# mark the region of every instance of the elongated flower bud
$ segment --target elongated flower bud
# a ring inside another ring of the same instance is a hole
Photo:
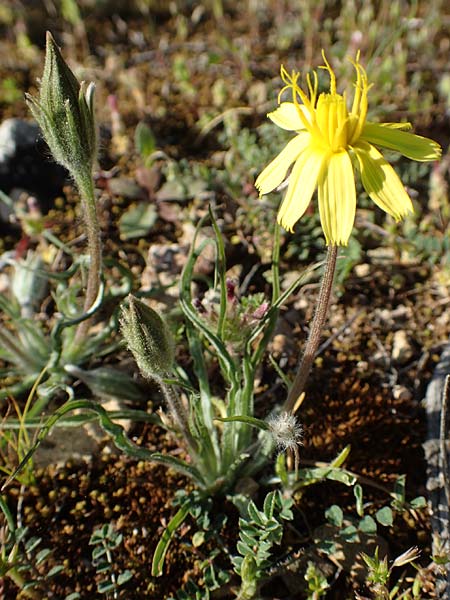
[[[97,132],[93,107],[94,83],[87,85],[83,82],[80,84],[64,60],[58,47],[51,33],[47,31],[45,64],[43,75],[40,83],[39,98],[35,98],[30,95],[26,95],[27,103],[42,131],[44,137],[56,161],[68,169],[76,181],[80,181],[90,174],[96,157],[97,147]]]
[[[174,347],[171,335],[164,321],[157,312],[130,294],[128,298],[128,307],[122,307],[122,314],[121,323],[122,333],[134,357],[143,376],[149,378],[159,380],[170,372],[174,357]]]

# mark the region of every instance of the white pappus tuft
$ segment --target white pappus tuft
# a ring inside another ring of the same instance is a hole
[[[268,422],[269,428],[276,443],[277,447],[283,451],[287,450],[291,450],[295,451],[301,442],[303,431],[302,425],[298,422],[296,417],[292,413],[284,412],[277,415],[273,415],[269,417]]]

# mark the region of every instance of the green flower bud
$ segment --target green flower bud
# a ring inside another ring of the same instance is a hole
[[[46,44],[46,52],[43,76],[40,83],[39,98],[35,98],[30,95],[26,95],[27,103],[41,129],[45,139],[56,161],[68,169],[76,181],[82,179],[91,174],[97,151],[97,132],[93,107],[94,83],[86,85],[84,81],[80,84],[64,60],[51,33],[47,31]]]
[[[149,378],[159,380],[170,372],[174,358],[174,347],[172,338],[166,324],[157,312],[131,295],[128,298],[128,307],[122,307],[121,329],[128,346],[134,357],[143,376]]]

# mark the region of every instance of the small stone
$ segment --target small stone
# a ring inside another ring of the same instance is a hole
[[[399,330],[394,333],[393,339],[392,350],[391,356],[394,361],[398,363],[403,364],[407,363],[412,357],[414,352],[411,344],[405,331],[403,330]]]
[[[85,510],[86,506],[86,502],[85,500],[81,500],[76,503],[74,508],[74,512],[82,512]]]
[[[371,362],[376,365],[379,366],[386,368],[388,365],[388,357],[387,353],[383,350],[377,350],[372,354],[371,358]]]
[[[380,309],[377,314],[382,322],[388,325],[393,325],[392,315],[392,311],[388,309]]]
[[[45,467],[49,465],[63,465],[69,460],[74,460],[82,462],[89,462],[98,451],[99,445],[99,440],[104,440],[104,432],[97,424],[91,423],[79,428],[54,427],[49,434],[41,444],[35,453],[34,458],[35,465],[39,467]],[[93,438],[92,432],[96,427],[98,434],[98,439]],[[60,492],[64,493],[61,487]]]
[[[131,178],[125,177],[111,178],[108,183],[108,189],[110,193],[116,196],[120,196],[127,199],[132,200],[145,200],[145,193],[143,189]]]
[[[400,385],[395,385],[393,389],[393,395],[394,399],[402,401],[408,401],[412,399],[412,394],[410,390],[404,386]]]
[[[395,258],[395,251],[393,248],[385,247],[378,247],[367,251],[367,254],[373,264],[392,264]]]
[[[369,368],[369,364],[367,361],[361,360],[357,362],[356,366],[358,373],[367,373]]]
[[[281,334],[278,334],[274,336],[274,337],[271,344],[271,350],[273,354],[275,357],[279,356],[285,352],[287,345],[287,339],[285,335]]]
[[[398,324],[399,320],[403,320],[411,318],[411,312],[409,308],[403,305],[398,305],[394,310],[386,309],[382,309],[376,312],[383,323],[389,326],[393,326],[396,322]]]
[[[359,264],[354,267],[354,272],[356,276],[362,278],[368,276],[370,272],[370,265],[366,263],[362,263],[364,264]]]

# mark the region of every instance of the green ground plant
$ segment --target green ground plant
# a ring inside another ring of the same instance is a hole
[[[1,519],[0,532],[0,577],[8,577],[14,582],[21,592],[23,597],[35,600],[42,598],[44,591],[50,580],[63,570],[63,565],[57,565],[50,568],[45,567],[52,550],[42,547],[42,538],[30,535],[29,529],[20,524],[21,517],[20,512],[20,505],[12,511],[4,496],[0,496],[0,515]]]
[[[96,572],[100,579],[97,584],[97,590],[100,594],[107,595],[111,595],[114,599],[118,598],[119,588],[131,579],[133,575],[130,570],[126,570],[118,574],[115,571],[113,557],[114,551],[118,549],[123,541],[123,535],[117,532],[111,524],[106,524],[94,531],[91,536],[89,543],[93,546],[92,553],[92,559]]]
[[[258,594],[259,583],[265,577],[268,570],[272,565],[271,555],[272,547],[281,543],[283,532],[283,521],[291,521],[293,517],[292,507],[293,503],[292,498],[286,498],[278,491],[268,493],[264,501],[263,510],[259,510],[253,501],[248,502],[245,507],[241,506],[244,515],[239,518],[239,540],[236,546],[239,555],[232,558],[233,567],[241,579],[240,589],[236,596],[237,600],[250,600]]]
[[[270,260],[266,246],[265,262],[271,262],[271,299],[259,294],[240,296],[235,283],[227,278],[225,243],[218,218],[211,209],[200,221],[180,280],[179,307],[183,317],[183,346],[191,357],[188,365],[177,364],[175,343],[166,320],[137,294],[128,294],[133,287],[131,274],[123,269],[124,283],[117,292],[107,283],[100,242],[92,173],[98,151],[93,103],[94,85],[79,84],[65,62],[52,37],[48,33],[46,63],[38,99],[27,98],[56,160],[68,168],[80,193],[86,220],[89,260],[74,260],[72,268],[57,277],[45,271],[37,255],[14,265],[22,280],[14,298],[0,297],[0,307],[7,317],[0,330],[1,358],[11,366],[4,372],[18,381],[2,391],[4,398],[36,386],[36,401],[8,422],[22,437],[17,444],[21,470],[53,426],[71,421],[75,424],[95,418],[121,451],[133,457],[163,464],[185,475],[195,490],[179,493],[173,504],[178,508],[169,522],[153,554],[152,576],[162,575],[168,546],[186,520],[193,517],[199,529],[195,544],[207,543],[212,499],[226,496],[240,508],[239,539],[232,551],[219,539],[202,566],[204,587],[191,582],[178,598],[203,598],[231,580],[231,571],[217,566],[219,551],[226,555],[240,581],[230,588],[239,600],[257,598],[268,570],[274,563],[272,552],[282,541],[285,522],[293,520],[293,501],[300,501],[305,487],[330,480],[354,488],[356,516],[346,514],[338,504],[331,504],[324,515],[334,530],[333,538],[312,540],[319,552],[332,555],[336,545],[357,543],[359,534],[375,535],[380,527],[393,527],[395,514],[423,507],[423,498],[406,502],[404,479],[399,480],[385,507],[367,510],[358,476],[343,467],[350,448],[343,449],[333,462],[304,466],[299,453],[302,431],[297,416],[305,384],[314,361],[331,296],[338,251],[348,244],[354,220],[356,200],[354,170],[358,171],[367,194],[397,221],[413,208],[402,184],[373,144],[397,150],[414,160],[437,160],[441,150],[433,141],[410,134],[406,123],[366,124],[369,84],[358,55],[351,61],[356,72],[355,97],[351,110],[337,89],[335,75],[323,53],[324,66],[318,75],[307,76],[304,91],[298,82],[301,74],[283,68],[280,74],[292,97],[269,115],[279,127],[296,133],[283,150],[284,132],[272,135],[262,126],[257,137],[250,129],[241,129],[232,114],[225,118],[222,142],[229,145],[222,176],[207,167],[194,169],[186,162],[165,161],[164,172],[169,183],[179,183],[185,196],[193,189],[187,174],[211,184],[219,179],[235,199],[242,195],[242,183],[276,151],[280,153],[258,177],[256,184],[262,195],[278,189],[292,163],[291,179],[277,220],[289,230],[304,213],[315,188],[319,188],[320,217],[309,219],[305,235],[292,250],[305,259],[322,226],[328,247],[320,293],[305,352],[293,383],[272,360],[273,366],[288,389],[273,410],[257,419],[255,415],[255,382],[282,306],[303,279],[299,279],[282,292],[280,284],[280,231],[271,199],[262,200],[270,207]],[[92,332],[93,319],[111,300],[117,305],[124,297],[120,321],[122,333],[143,377],[159,385],[165,411],[158,415],[137,411],[107,412],[97,400],[75,398],[71,385],[74,378],[84,382],[97,397],[108,397],[123,389],[123,396],[136,400],[141,396],[132,379],[105,368],[90,369],[92,360],[110,354],[119,347],[112,339],[120,322],[115,310],[100,334]],[[119,588],[132,576],[130,571],[115,576],[112,552],[119,549],[123,538],[107,523],[90,537],[98,573],[109,577],[99,583],[98,592],[119,597]],[[344,25],[332,49],[340,60],[349,49],[351,33],[369,27],[370,60],[379,60],[380,20],[374,19],[373,6],[359,12],[347,1],[340,12]],[[159,425],[173,437],[180,452],[172,454],[143,448],[130,439],[116,420],[125,415]],[[28,585],[16,578],[19,550],[28,558],[38,543],[33,539],[28,543],[3,499],[1,507],[7,526],[2,549],[2,572],[24,589]],[[415,561],[415,551],[395,560],[391,567],[377,553],[362,555],[369,571],[367,583],[380,598],[396,597],[397,589],[388,590],[393,568]],[[49,328],[37,326],[36,308],[22,299],[34,297],[36,285],[53,278],[58,282],[52,295],[58,315]],[[264,486],[278,486],[266,495],[262,511],[248,496],[238,497],[237,484],[267,468],[277,448],[279,452],[274,477],[261,481]],[[405,50],[402,46],[380,70],[376,100],[389,91],[390,75],[405,76]],[[305,570],[308,598],[321,598],[330,584],[314,561],[309,561]],[[156,156],[156,142],[151,131],[142,124],[136,132],[136,148],[148,167]],[[148,232],[154,215],[131,213],[120,230],[127,240]],[[182,95],[193,96],[190,67],[182,56],[171,64],[175,82]],[[35,442],[25,435],[27,428],[37,426],[56,391],[64,391],[69,400],[50,413]],[[380,5],[383,18],[411,22],[416,16],[414,4],[406,14],[400,2]],[[195,271],[198,260],[210,245],[214,251],[214,272],[211,280]],[[343,263],[340,285],[361,254],[359,242],[350,241],[347,263]],[[419,98],[420,81],[415,81],[411,101],[416,108],[426,106],[429,98]],[[87,265],[87,292],[72,279]],[[222,2],[213,3],[215,18],[223,18]],[[338,70],[346,81],[348,68],[341,59]],[[329,75],[329,91],[324,93],[323,70]],[[209,236],[199,243],[200,234],[209,226]],[[412,597],[417,597],[420,584],[412,584]],[[392,43],[408,30],[404,23]],[[47,550],[36,559],[40,565],[48,555]],[[431,257],[434,251],[424,246],[423,255]],[[313,31],[308,36],[310,47],[317,32]],[[305,33],[308,24],[304,19],[299,25]],[[76,3],[66,2],[66,7],[78,8]],[[383,50],[393,50],[386,40]],[[16,443],[11,435],[4,443]],[[309,275],[319,264],[303,273]],[[418,222],[410,235],[417,234]]]

